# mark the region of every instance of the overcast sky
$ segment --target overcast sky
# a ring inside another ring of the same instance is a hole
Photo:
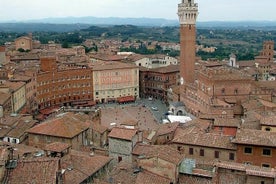
[[[177,4],[181,2],[181,0],[0,0],[0,21],[37,19],[53,17],[66,17],[70,16],[79,17],[85,16],[104,17],[123,17],[128,18],[147,17],[156,18],[177,19]],[[195,0],[199,5],[199,16],[198,21],[206,21],[223,20],[227,21],[250,20],[272,20],[276,21],[276,0]]]

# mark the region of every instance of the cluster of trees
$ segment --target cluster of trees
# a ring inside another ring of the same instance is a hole
[[[119,41],[126,42],[126,41],[133,42],[141,41],[140,48],[122,48],[121,51],[129,51],[142,54],[167,54],[171,56],[178,56],[179,52],[178,51],[162,50],[159,45],[155,45],[155,49],[149,49],[143,44],[143,41],[151,42],[151,41],[179,43],[179,27],[141,27],[129,25],[119,25],[117,26],[93,26],[75,31],[65,32],[41,31],[33,32],[33,37],[44,44],[53,41],[56,43],[62,44],[62,47],[67,48],[76,45],[82,45],[86,39],[115,39]],[[207,47],[216,47],[217,49],[215,52],[211,53],[200,51],[196,54],[204,59],[213,58],[221,59],[228,58],[231,53],[236,54],[239,60],[246,60],[253,59],[258,53],[261,50],[263,41],[268,40],[274,40],[276,44],[276,29],[245,29],[236,28],[230,27],[232,28],[197,28],[197,44]],[[9,32],[0,32],[0,45],[2,45],[6,42],[11,42],[18,37],[28,33],[23,33]],[[93,45],[91,48],[85,47],[86,52],[94,51],[98,51],[97,45]]]

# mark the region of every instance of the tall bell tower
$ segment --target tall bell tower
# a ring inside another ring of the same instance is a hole
[[[178,5],[178,13],[180,24],[180,65],[181,85],[191,83],[193,83],[195,79],[195,69],[196,47],[196,21],[198,14],[198,4],[193,2],[195,1],[193,0],[180,0],[183,2],[179,4]]]

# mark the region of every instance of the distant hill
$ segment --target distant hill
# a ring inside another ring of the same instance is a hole
[[[63,18],[49,18],[43,19],[29,20],[21,22],[12,21],[8,23],[0,23],[0,31],[5,32],[26,32],[45,31],[66,32],[84,29],[88,28],[92,25],[101,26],[124,25],[130,25],[148,27],[172,27],[179,26],[178,20],[174,20],[153,18],[123,18],[111,17],[107,18],[89,17],[65,17]],[[197,28],[205,28],[226,29],[230,28],[249,29],[266,29],[276,30],[276,21],[242,21],[238,22],[220,21],[212,21],[208,22],[197,22]]]
[[[82,24],[59,24],[41,23],[0,23],[0,32],[17,32],[22,33],[22,32],[26,33],[31,32],[68,32],[78,30],[85,29],[91,26],[92,25]]]
[[[109,17],[105,18],[88,16],[89,17],[73,17],[53,18],[38,19],[23,21],[26,23],[40,23],[61,24],[80,24],[101,25],[124,25],[129,24],[127,25],[144,26],[170,26],[174,26],[178,25],[178,20],[173,20],[158,18],[129,18]]]

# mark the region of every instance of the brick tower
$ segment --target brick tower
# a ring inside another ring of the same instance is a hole
[[[263,56],[267,57],[268,61],[269,62],[273,62],[274,58],[273,60],[274,56],[274,41],[265,41],[263,44],[263,49],[260,55]]]
[[[191,83],[193,83],[195,79],[195,67],[196,45],[196,21],[198,14],[198,4],[193,2],[195,1],[193,0],[180,0],[183,2],[178,5],[178,13],[180,24],[180,65],[181,85]]]

